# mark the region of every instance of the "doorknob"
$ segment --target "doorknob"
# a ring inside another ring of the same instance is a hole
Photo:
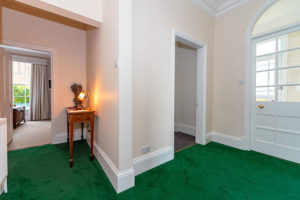
[[[265,108],[264,107],[264,105],[259,105],[258,107],[261,109]]]
[[[10,108],[16,107],[16,105],[10,104]]]

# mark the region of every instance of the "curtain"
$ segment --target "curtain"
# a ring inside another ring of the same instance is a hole
[[[31,83],[30,104],[30,118],[32,121],[45,120],[49,119],[49,111],[48,92],[48,88],[47,73],[46,65],[32,64],[31,75]]]

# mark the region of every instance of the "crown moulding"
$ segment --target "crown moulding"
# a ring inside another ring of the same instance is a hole
[[[210,16],[214,18],[216,18],[225,14],[248,3],[254,0],[189,0],[205,12]]]

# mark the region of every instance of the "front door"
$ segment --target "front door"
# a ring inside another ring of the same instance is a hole
[[[252,113],[251,148],[256,151],[291,161],[300,163],[300,27],[290,29],[258,38],[253,41],[253,58],[254,62],[253,71],[254,76],[253,88]]]
[[[13,121],[12,102],[12,64],[11,55],[8,53],[2,48],[0,48],[0,83],[1,96],[0,99],[0,110],[1,118],[7,118],[7,140],[9,144],[13,139],[13,124],[12,119]]]

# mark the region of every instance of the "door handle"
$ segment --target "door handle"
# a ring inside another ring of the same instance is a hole
[[[264,107],[264,105],[259,105],[258,107],[261,109],[265,108]]]
[[[16,105],[10,104],[10,108],[16,107]]]

